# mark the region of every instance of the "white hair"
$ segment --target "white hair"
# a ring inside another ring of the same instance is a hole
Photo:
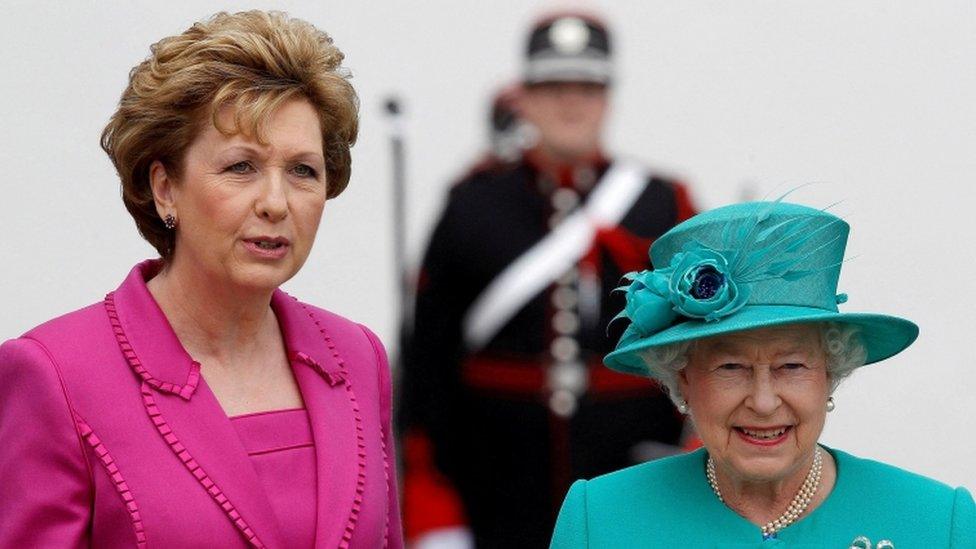
[[[831,395],[839,384],[857,368],[866,364],[867,350],[860,337],[858,326],[832,322],[817,323],[820,330],[821,343],[827,358],[827,366]],[[639,353],[651,373],[651,377],[659,381],[675,404],[681,404],[683,399],[678,386],[678,374],[687,365],[689,355],[695,340],[653,347]]]

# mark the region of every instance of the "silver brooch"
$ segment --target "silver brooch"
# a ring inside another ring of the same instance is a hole
[[[889,540],[885,539],[879,541],[876,545],[872,545],[871,540],[865,536],[859,536],[850,543],[849,549],[895,549],[894,544]]]

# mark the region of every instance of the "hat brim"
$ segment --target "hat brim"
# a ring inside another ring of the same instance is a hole
[[[717,321],[689,320],[673,326],[648,337],[641,337],[632,326],[625,331],[617,348],[604,358],[604,364],[611,369],[624,373],[646,376],[650,373],[639,352],[655,347],[747,330],[791,324],[819,322],[836,322],[857,326],[867,352],[866,364],[877,362],[895,355],[911,345],[919,334],[918,326],[908,320],[893,316],[868,313],[843,313],[808,307],[773,305],[754,305],[744,307],[733,315]]]
[[[580,55],[563,57],[557,56],[542,57],[528,61],[524,67],[523,84],[528,85],[550,83],[592,83],[610,85],[612,78],[612,66],[609,60],[597,57]]]

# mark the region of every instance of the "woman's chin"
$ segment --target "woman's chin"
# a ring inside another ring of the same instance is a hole
[[[767,456],[768,457],[750,458],[733,464],[736,470],[736,475],[742,479],[752,482],[775,482],[780,481],[788,477],[792,470],[793,462],[785,457],[781,457]]]
[[[247,264],[236,266],[231,273],[231,284],[239,288],[258,293],[273,291],[293,277],[297,270],[292,264]]]
[[[778,482],[795,475],[800,470],[805,470],[802,464],[806,461],[793,447],[792,451],[785,451],[762,453],[751,453],[732,456],[728,463],[733,468],[735,476],[750,482]]]

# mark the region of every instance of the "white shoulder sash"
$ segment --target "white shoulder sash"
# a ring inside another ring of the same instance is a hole
[[[468,350],[475,351],[487,344],[510,319],[529,301],[577,263],[591,247],[598,229],[617,226],[646,187],[649,176],[642,166],[631,162],[614,162],[595,187],[585,205],[576,211],[500,273],[475,300],[463,320],[462,330]]]

